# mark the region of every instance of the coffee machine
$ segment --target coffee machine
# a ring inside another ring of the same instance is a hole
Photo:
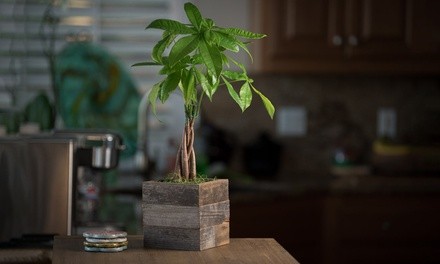
[[[99,185],[89,186],[95,176],[97,180],[102,172],[117,168],[120,154],[124,147],[121,136],[111,131],[62,130],[49,133],[30,135],[19,135],[0,137],[0,243],[29,234],[48,234],[71,235],[80,234],[80,228],[92,220],[90,208],[90,201],[96,201],[97,189]]]

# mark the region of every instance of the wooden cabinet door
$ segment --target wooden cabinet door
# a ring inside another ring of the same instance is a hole
[[[346,52],[350,58],[375,59],[401,59],[409,56],[412,42],[411,29],[411,2],[407,0],[389,0],[385,1],[379,0],[347,0],[346,17]]]
[[[440,58],[440,1],[436,0],[413,0],[413,27],[412,31],[413,39],[413,50],[419,57],[434,58]]]
[[[326,231],[324,237],[324,244],[325,252],[324,263],[345,263],[349,264],[354,263],[360,264],[367,263],[383,264],[396,263],[439,263],[440,259],[438,252],[439,245],[438,238],[440,234],[440,228],[438,224],[440,220],[440,198],[435,195],[426,195],[405,193],[388,195],[374,194],[357,194],[334,196],[328,197],[326,207],[327,211],[326,220]]]
[[[267,70],[284,71],[306,71],[315,68],[318,64],[322,65],[340,59],[343,53],[343,13],[342,11],[343,1],[339,0],[307,1],[301,0],[276,0],[272,1],[262,1],[264,21],[263,30],[269,34],[263,45],[263,69]]]
[[[404,74],[440,74],[440,0],[281,0],[261,0],[262,22],[262,31],[269,36],[263,40],[261,52],[262,57],[260,69],[266,72],[311,73],[343,73]]]

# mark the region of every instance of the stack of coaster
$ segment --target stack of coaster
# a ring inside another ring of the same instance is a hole
[[[85,237],[84,246],[84,250],[91,252],[119,252],[127,249],[128,244],[127,237],[127,233],[122,231],[95,230],[93,231],[88,231],[83,233],[83,237]]]

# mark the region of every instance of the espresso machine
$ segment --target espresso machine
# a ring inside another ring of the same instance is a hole
[[[71,235],[80,234],[81,228],[93,221],[93,202],[97,201],[100,173],[117,168],[120,154],[124,147],[121,137],[116,133],[109,131],[92,131],[60,130],[49,133],[30,135],[19,135],[0,137],[0,243],[32,234],[43,235]]]

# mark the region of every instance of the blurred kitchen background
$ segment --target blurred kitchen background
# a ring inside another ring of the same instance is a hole
[[[231,179],[231,237],[273,237],[302,263],[439,263],[440,256],[440,74],[440,2],[433,0],[311,0],[248,0],[204,1],[194,1],[204,16],[212,18],[221,26],[239,27],[268,34],[267,38],[250,45],[253,55],[253,62],[243,53],[238,56],[248,66],[256,85],[276,106],[274,121],[268,117],[262,104],[257,102],[243,113],[223,88],[214,97],[214,103],[205,101],[197,132],[198,168],[207,174]],[[144,96],[159,78],[154,68],[130,67],[134,63],[147,60],[161,31],[144,31],[147,24],[157,18],[185,19],[182,8],[185,1],[161,0],[99,1],[89,0],[29,1],[3,0],[0,4],[0,132],[4,142],[45,134],[58,129],[80,129],[87,132],[107,129],[121,135],[125,149],[120,153],[118,167],[105,170],[83,167],[78,189],[77,215],[82,217],[82,225],[76,225],[73,233],[99,225],[127,230],[131,234],[142,234],[140,199],[142,181],[161,177],[170,170],[183,125],[183,115],[180,109],[181,99],[177,94],[168,104],[159,106],[157,119],[146,106]],[[6,145],[0,145],[0,161],[7,159]],[[12,174],[0,169],[2,181]],[[81,135],[72,140],[79,143]]]

